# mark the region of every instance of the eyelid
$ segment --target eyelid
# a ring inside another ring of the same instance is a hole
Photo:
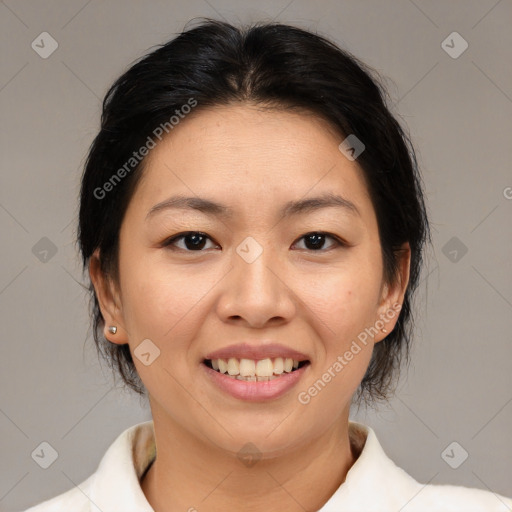
[[[303,240],[307,236],[316,234],[318,235],[322,235],[326,238],[331,238],[334,242],[334,246],[327,249],[321,249],[316,251],[308,249],[300,249],[306,251],[310,253],[318,253],[320,254],[325,253],[340,247],[349,247],[349,244],[344,241],[343,239],[338,236],[325,231],[310,231],[300,236],[297,240],[293,245]]]
[[[312,250],[310,249],[300,249],[312,253],[317,253],[322,254],[341,247],[351,247],[351,245],[337,235],[324,231],[317,230],[319,231],[310,231],[301,235],[293,244],[294,245],[306,237],[314,234],[323,235],[327,238],[331,238],[335,243],[334,247],[327,249]],[[204,250],[195,251],[173,247],[172,244],[178,240],[194,234],[202,236],[219,246],[211,236],[204,232],[198,231],[184,231],[176,234],[168,238],[161,243],[161,247],[167,247],[173,250],[189,253],[198,252],[196,253],[207,252]]]
[[[160,245],[162,248],[169,247],[173,250],[172,243],[187,236],[192,235],[200,235],[218,245],[212,237],[206,233],[201,231],[195,231],[186,231],[178,233],[164,240]],[[204,250],[196,251],[192,251],[184,249],[179,248],[175,248],[175,250],[192,253],[195,252],[205,252]]]

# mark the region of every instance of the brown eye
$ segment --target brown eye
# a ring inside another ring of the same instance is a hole
[[[313,232],[305,235],[300,239],[305,241],[304,244],[306,249],[317,252],[328,250],[324,248],[325,243],[326,239],[334,240],[334,247],[342,246],[346,245],[342,241],[333,235],[323,232]],[[330,247],[333,248],[333,246]]]
[[[181,250],[187,252],[203,252],[207,243],[212,240],[209,236],[201,232],[191,231],[178,234],[170,238],[163,242],[162,247],[167,247],[171,250]],[[348,246],[342,240],[335,236],[324,232],[312,232],[302,236],[300,240],[304,240],[305,249],[314,252],[324,252],[340,246]],[[326,242],[329,239],[333,241],[327,249],[325,248]],[[181,246],[177,245],[181,242]]]
[[[194,251],[199,252],[203,250],[208,240],[212,240],[205,234],[200,232],[195,232],[191,231],[193,232],[188,232],[179,234],[169,239],[163,243],[162,247],[168,247],[173,250],[177,247],[177,248],[185,251],[194,252]],[[183,244],[181,248],[176,246],[177,242],[183,240]]]

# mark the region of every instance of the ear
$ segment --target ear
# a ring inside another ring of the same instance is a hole
[[[378,308],[378,315],[375,320],[375,326],[378,330],[373,342],[377,343],[386,337],[394,328],[398,319],[409,281],[410,269],[411,251],[409,243],[405,242],[397,252],[398,262],[398,274],[392,286],[385,282],[381,288],[381,295]],[[383,328],[388,332],[381,332]]]
[[[107,275],[101,270],[99,249],[96,249],[90,259],[89,264],[89,274],[97,296],[101,313],[105,321],[104,334],[105,338],[110,342],[122,345],[128,343],[127,333],[124,326],[124,322],[119,294],[115,285],[111,277]],[[108,329],[109,326],[115,326],[117,330],[116,334],[112,334]]]

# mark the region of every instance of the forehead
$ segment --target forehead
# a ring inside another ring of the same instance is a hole
[[[361,169],[355,161],[348,160],[338,149],[343,137],[326,121],[310,113],[263,109],[246,104],[199,109],[181,121],[146,157],[142,181],[136,191],[137,203],[147,210],[171,195],[177,194],[222,199],[222,203],[242,208],[257,208],[260,212],[266,208],[279,207],[293,199],[337,193],[345,197],[362,210],[371,206]]]
[[[332,125],[311,112],[303,110],[299,112],[279,109],[272,109],[250,104],[236,104],[202,109],[199,107],[184,119],[169,133],[161,144],[149,156],[151,161],[169,150],[190,153],[201,147],[209,153],[194,154],[194,160],[200,161],[202,156],[209,159],[220,157],[233,162],[246,158],[249,152],[257,163],[265,162],[269,163],[277,156],[286,157],[285,161],[307,157],[317,160],[328,160],[329,156],[326,150],[332,150],[337,148],[342,139]],[[239,154],[236,149],[244,152]]]

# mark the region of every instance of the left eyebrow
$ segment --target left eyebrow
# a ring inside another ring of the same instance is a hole
[[[153,206],[148,212],[146,216],[146,221],[158,212],[169,209],[178,209],[185,210],[189,209],[199,211],[207,215],[217,217],[222,217],[228,219],[232,218],[235,214],[234,210],[229,207],[205,198],[195,197],[189,197],[178,195],[169,198]],[[331,207],[340,208],[349,213],[361,217],[361,214],[355,204],[339,195],[327,193],[316,197],[288,202],[283,206],[279,212],[279,217],[286,217],[295,216],[322,209]]]

